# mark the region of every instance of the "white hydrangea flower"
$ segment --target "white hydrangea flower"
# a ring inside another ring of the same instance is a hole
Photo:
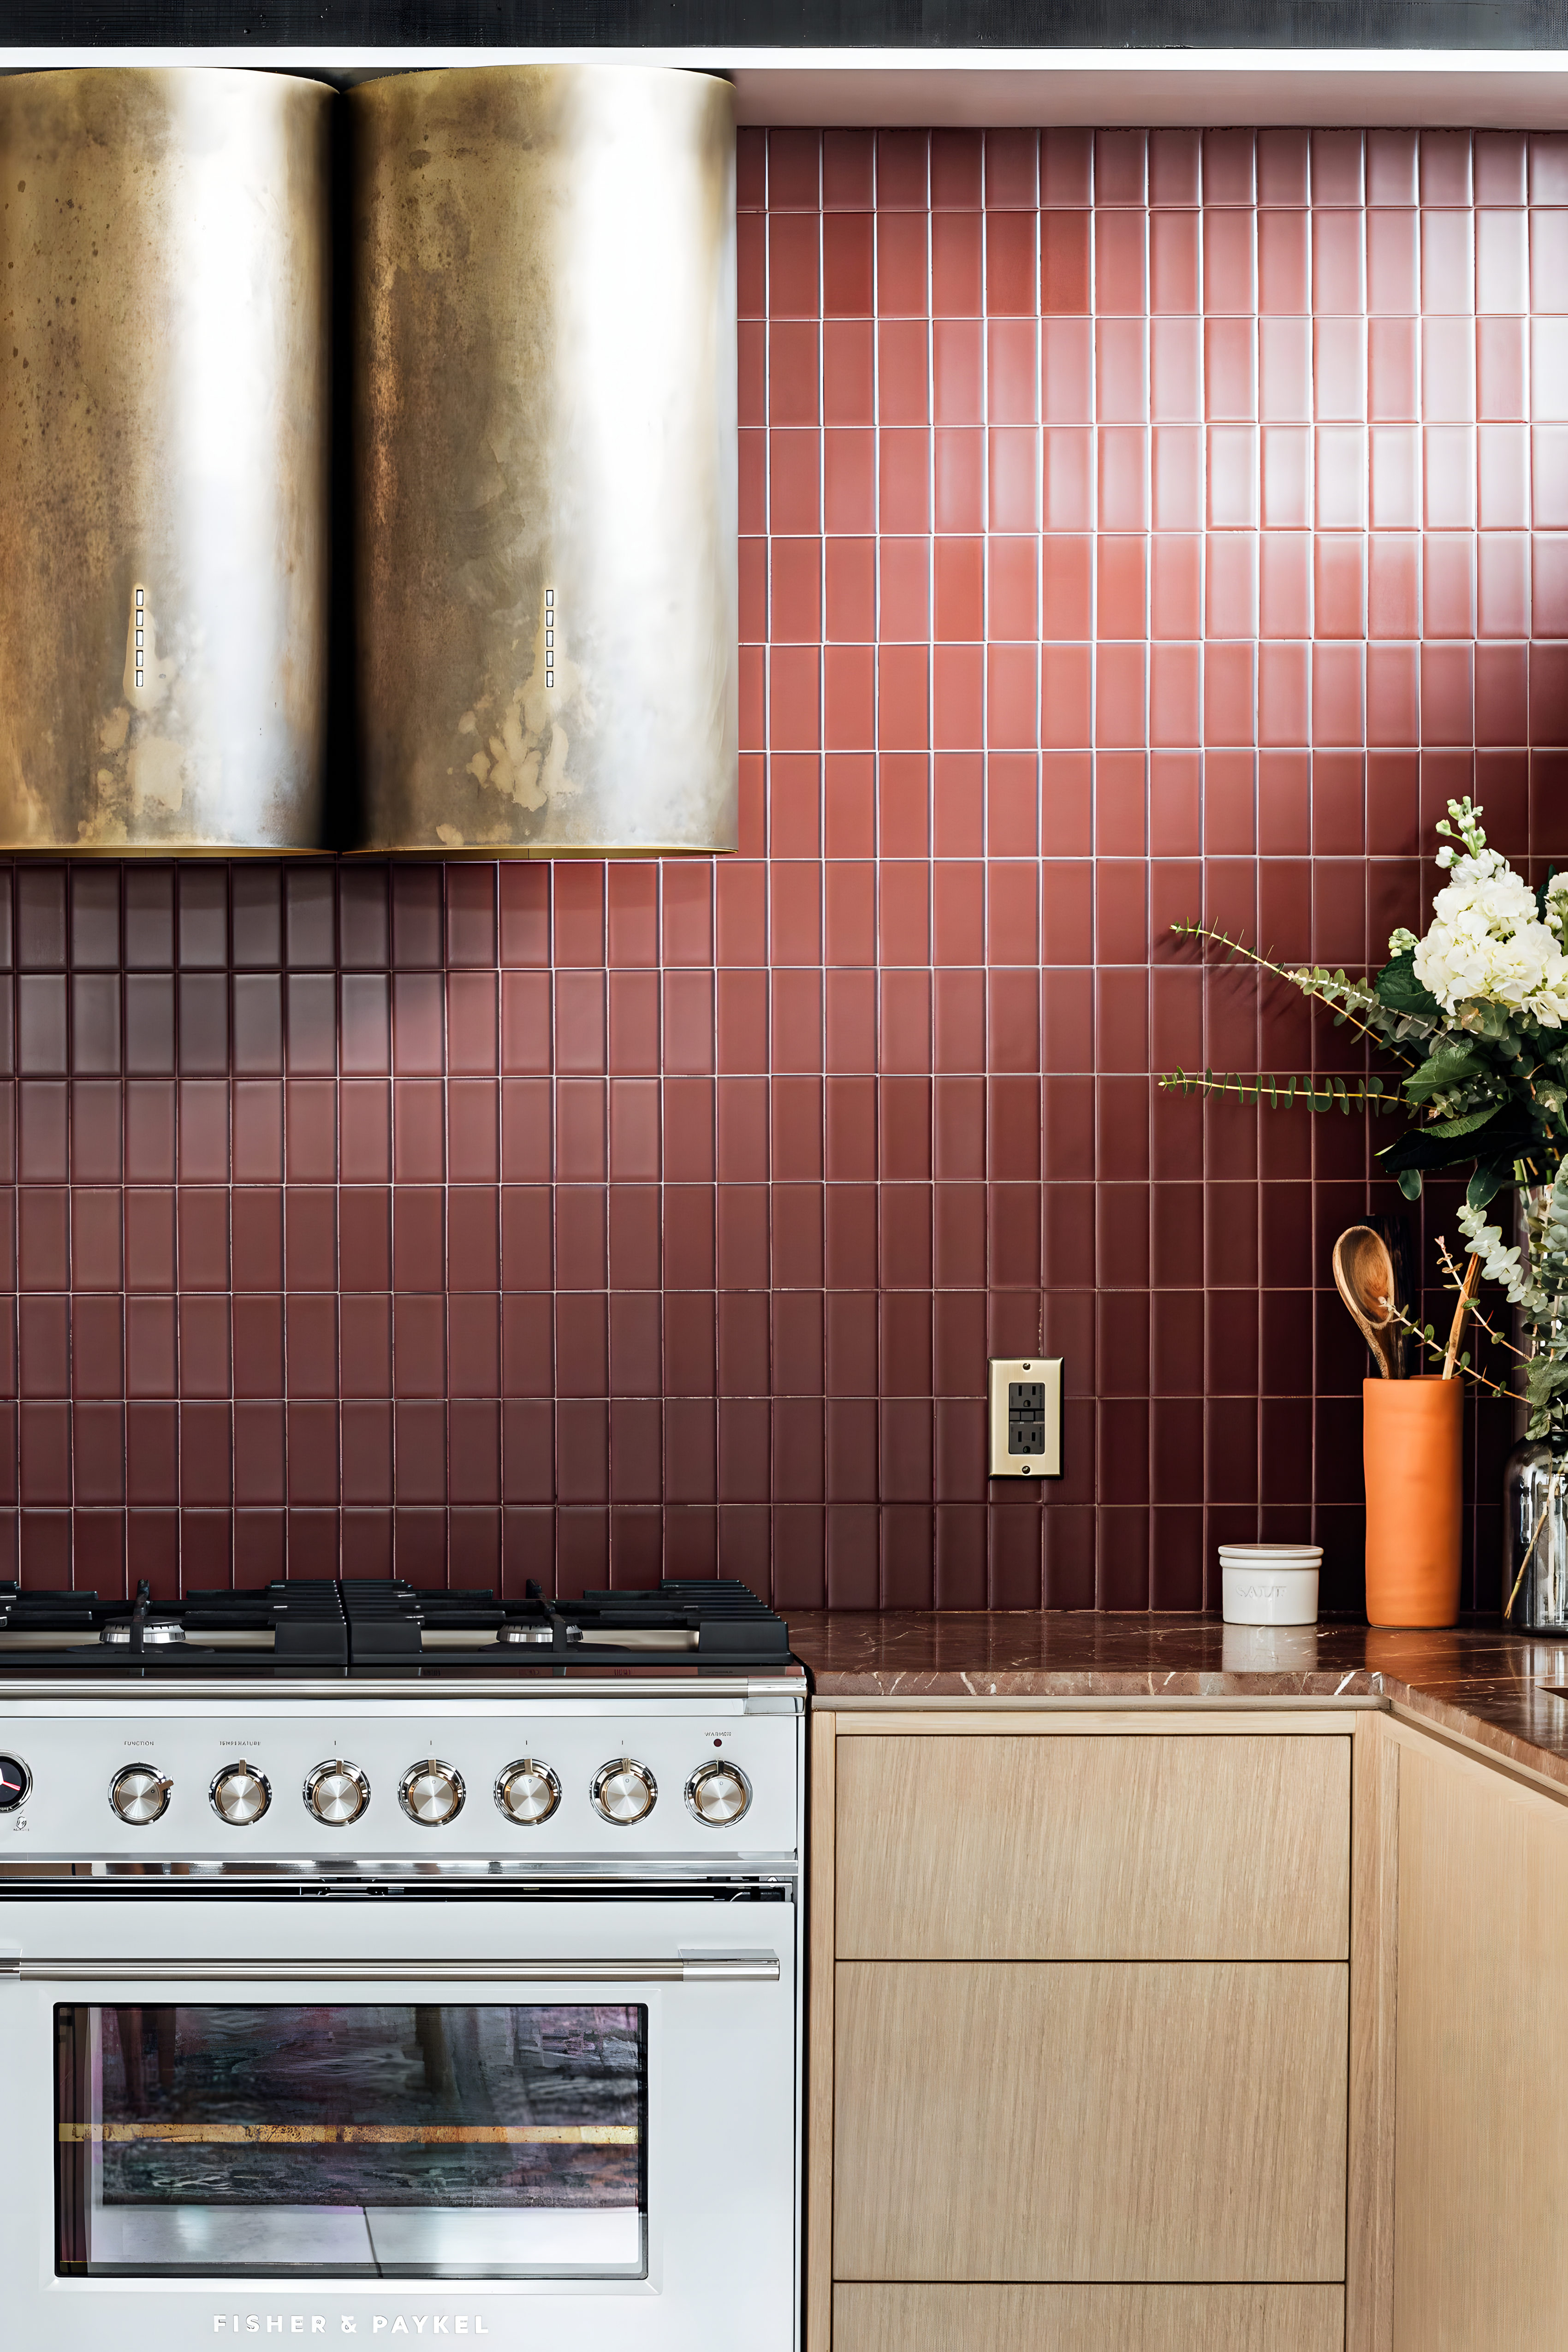
[[[1568,922],[1568,876],[1554,877],[1549,888],[1546,919],[1538,917],[1534,892],[1500,853],[1488,848],[1478,821],[1481,812],[1467,801],[1449,803],[1453,827],[1462,846],[1444,846],[1437,858],[1449,878],[1434,901],[1432,921],[1424,938],[1413,942],[1408,932],[1396,933],[1390,946],[1394,953],[1414,943],[1414,974],[1451,1016],[1467,1001],[1483,1000],[1530,1014],[1547,1028],[1568,1024],[1568,958],[1563,942]]]

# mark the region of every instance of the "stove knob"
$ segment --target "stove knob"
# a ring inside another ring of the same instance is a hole
[[[110,1785],[110,1802],[121,1820],[131,1826],[145,1825],[160,1819],[167,1810],[173,1783],[159,1773],[155,1765],[137,1761],[120,1769]]]
[[[648,1767],[626,1757],[603,1765],[594,1779],[591,1794],[594,1805],[603,1818],[614,1825],[630,1826],[648,1815],[657,1801],[657,1781]]]
[[[319,1763],[307,1777],[303,1790],[304,1800],[314,1818],[326,1826],[345,1826],[356,1821],[366,1809],[371,1796],[367,1776],[355,1765],[339,1759]]]
[[[222,1769],[211,1783],[210,1801],[219,1818],[231,1826],[250,1826],[268,1810],[271,1796],[270,1784],[259,1769],[241,1760]]]
[[[32,1780],[29,1769],[19,1759],[7,1755],[0,1757],[0,1813],[15,1811],[25,1801],[31,1790]]]
[[[430,1758],[409,1768],[399,1783],[399,1802],[409,1818],[423,1826],[441,1827],[449,1823],[462,1809],[466,1793],[464,1781],[456,1768],[441,1760]]]
[[[686,1785],[685,1801],[694,1818],[708,1826],[723,1827],[741,1821],[752,1803],[752,1787],[744,1772],[733,1762],[711,1760],[698,1768]]]
[[[506,1819],[517,1824],[531,1826],[547,1821],[558,1807],[561,1796],[561,1782],[550,1766],[538,1759],[525,1758],[504,1767],[495,1784],[495,1801]]]

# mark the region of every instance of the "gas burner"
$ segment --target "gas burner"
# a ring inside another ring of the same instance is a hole
[[[147,1582],[139,1583],[129,1612],[123,1599],[101,1597],[94,1591],[19,1590],[16,1583],[0,1583],[0,1675],[63,1664],[88,1671],[143,1664],[169,1672],[192,1672],[234,1663],[296,1667],[345,1666],[348,1662],[346,1631],[337,1585],[330,1580],[297,1580],[247,1591],[192,1591],[179,1603],[153,1602]]]
[[[667,1580],[653,1591],[591,1591],[571,1601],[554,1601],[531,1581],[522,1598],[500,1597],[491,1590],[423,1590],[399,1580],[299,1580],[243,1591],[192,1591],[182,1603],[153,1602],[147,1583],[139,1585],[132,1605],[89,1591],[23,1590],[0,1582],[0,1675],[61,1666],[188,1674],[225,1669],[424,1671],[487,1667],[514,1674],[606,1668],[734,1673],[789,1666],[788,1629],[744,1584],[726,1580]]]
[[[784,1665],[788,1660],[788,1629],[746,1586],[730,1580],[668,1580],[653,1591],[588,1591],[574,1601],[553,1601],[531,1580],[521,1601],[498,1598],[492,1591],[423,1591],[398,1580],[344,1580],[341,1587],[353,1664],[387,1664],[434,1654],[454,1660],[524,1652],[517,1664],[717,1666],[725,1670]]]

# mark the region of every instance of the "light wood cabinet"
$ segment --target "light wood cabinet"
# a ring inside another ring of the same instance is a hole
[[[807,2352],[1499,2352],[1555,2337],[1568,2305],[1568,2241],[1560,2225],[1568,2105],[1568,1799],[1553,1782],[1397,1713],[1005,1712],[820,1712],[814,1717],[807,2218]]]
[[[834,2272],[840,2280],[1334,2282],[1343,2280],[1347,1971],[1334,1963],[840,1963],[836,1991]]]
[[[1568,2114],[1568,1808],[1561,1798],[1399,1724],[1384,1726],[1397,1769],[1397,1968],[1392,2352],[1498,2352],[1558,2337],[1568,2312],[1568,2235],[1562,2227]]]
[[[809,2352],[1325,2352],[1346,2344],[1347,2126],[1353,1920],[1369,1901],[1352,1864],[1352,1717],[1337,1714],[981,1712],[819,1713],[814,1717],[807,2297]],[[1351,2134],[1358,2192],[1368,2167]]]
[[[1320,2286],[1121,2286],[840,2284],[834,2295],[834,2352],[1343,2352],[1343,2297],[1339,2288]]]
[[[1012,1736],[1003,1733],[955,1740],[900,1734],[841,1738],[837,1759],[836,1948],[839,1958],[1346,1959],[1349,1936],[1350,1737]]]

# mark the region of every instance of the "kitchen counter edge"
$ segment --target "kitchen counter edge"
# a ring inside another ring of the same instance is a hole
[[[920,1709],[1141,1710],[1258,1709],[1276,1714],[1309,1709],[1382,1707],[1489,1759],[1568,1800],[1568,1641],[1513,1634],[1494,1624],[1397,1631],[1340,1623],[1286,1628],[1226,1627],[1216,1616],[1167,1613],[1123,1616],[1086,1612],[788,1612],[792,1648],[812,1675],[814,1708],[901,1714]]]

